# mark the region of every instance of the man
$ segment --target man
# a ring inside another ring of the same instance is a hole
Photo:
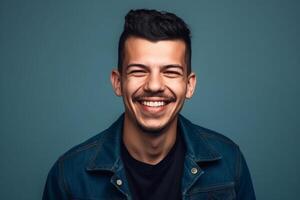
[[[196,84],[196,76],[191,70],[191,47],[190,32],[184,21],[172,13],[160,12],[153,10],[132,10],[127,14],[124,29],[119,42],[119,51],[118,70],[113,70],[111,76],[112,86],[117,96],[122,96],[126,112],[109,128],[98,135],[75,147],[63,155],[55,164],[49,173],[43,197],[44,200],[83,199],[89,200],[104,199],[132,199],[136,200],[177,199],[255,199],[254,193],[249,172],[244,159],[237,145],[227,138],[217,133],[193,124],[179,114],[185,100],[192,97]]]

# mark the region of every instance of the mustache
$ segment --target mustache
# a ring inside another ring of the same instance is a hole
[[[141,101],[145,99],[146,98],[153,98],[157,97],[161,98],[165,101],[170,102],[174,102],[176,101],[176,97],[174,96],[162,93],[142,93],[137,95],[136,94],[133,98],[133,101]]]

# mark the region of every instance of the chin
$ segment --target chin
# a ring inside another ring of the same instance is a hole
[[[138,122],[138,126],[141,130],[142,131],[146,133],[153,134],[157,135],[164,132],[164,130],[165,130],[169,127],[170,127],[171,122],[167,123],[169,122],[161,123],[154,123],[156,124],[152,123],[150,124],[143,123]]]
[[[139,125],[139,127],[143,133],[154,135],[159,135],[163,133],[164,127],[151,127],[147,126]]]

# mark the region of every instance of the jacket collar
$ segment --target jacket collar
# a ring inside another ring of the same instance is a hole
[[[118,169],[119,169],[121,161],[120,154],[121,156],[121,144],[123,127],[124,115],[123,113],[109,128],[99,134],[99,136],[96,154],[94,155],[90,161],[87,166],[87,170],[90,171],[101,170],[114,172]]]
[[[117,121],[112,124],[108,129],[101,133],[100,132],[96,154],[92,158],[87,166],[87,171],[101,170],[114,172],[121,167],[122,164],[120,155],[121,147],[122,134],[123,128],[124,114],[122,114]],[[221,155],[212,147],[207,143],[206,139],[202,136],[201,131],[198,126],[195,125],[185,118],[179,114],[179,127],[183,136],[187,150],[187,155],[191,158],[196,162],[206,162],[215,161],[221,159]]]
[[[187,155],[191,158],[196,162],[206,162],[215,161],[220,159],[223,157],[211,146],[210,146],[206,139],[203,135],[203,133],[202,129],[198,126],[192,123],[184,117],[181,115],[179,115],[179,127],[181,130],[187,150]]]

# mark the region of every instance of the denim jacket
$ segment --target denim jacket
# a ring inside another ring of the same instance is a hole
[[[106,130],[83,143],[73,148],[60,157],[49,172],[43,195],[43,200],[105,200],[132,199],[130,193],[122,161],[120,157],[120,148],[124,116],[123,114],[119,119]],[[224,136],[213,131],[203,128],[192,123],[182,116],[179,116],[178,122],[183,136],[186,148],[186,152],[184,164],[184,170],[181,184],[183,200],[204,200],[208,199],[221,200],[230,200],[234,199],[245,200],[254,200],[255,196],[250,175],[244,158],[238,146]]]

